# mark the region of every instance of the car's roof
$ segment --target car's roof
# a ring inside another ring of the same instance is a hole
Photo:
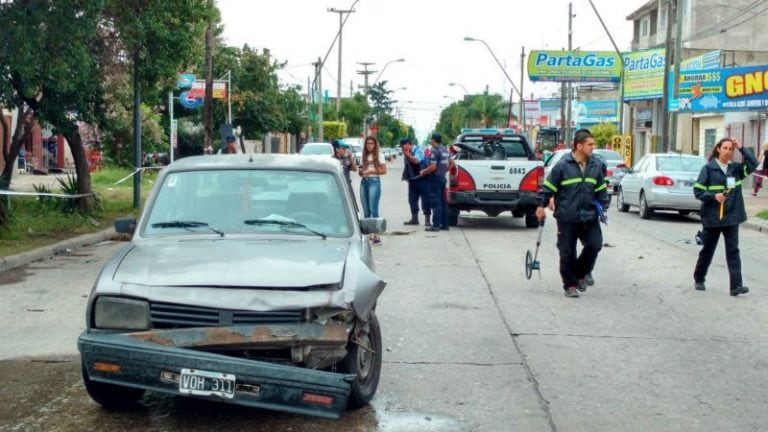
[[[175,161],[167,167],[165,171],[183,171],[201,169],[252,169],[301,170],[339,172],[341,166],[338,161],[325,155],[256,154],[224,154],[222,155],[210,155],[186,157]]]

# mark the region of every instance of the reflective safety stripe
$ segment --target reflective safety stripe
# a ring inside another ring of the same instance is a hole
[[[583,181],[581,178],[573,178],[569,179],[561,181],[560,185],[563,186],[580,183]]]
[[[600,186],[596,188],[595,187],[595,192],[597,192],[607,188],[607,183],[606,185],[605,183]]]
[[[694,185],[694,189],[695,188],[707,191],[707,187],[704,185],[700,183],[695,183]]]
[[[544,181],[544,186],[545,186],[554,192],[557,192],[557,187],[547,180]]]
[[[594,185],[597,185],[597,179],[593,178],[590,178],[588,177],[584,179],[585,182],[590,183]]]
[[[748,168],[745,164],[743,168],[744,175],[745,177],[749,175],[748,172]]]
[[[739,180],[735,182],[735,186],[737,187],[741,185],[743,183],[741,182],[743,181]]]
[[[714,186],[709,186],[708,190],[712,191],[717,190],[725,190],[726,188],[725,186],[721,185],[712,185]]]

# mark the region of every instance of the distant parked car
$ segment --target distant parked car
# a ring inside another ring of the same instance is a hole
[[[334,151],[332,145],[328,143],[320,142],[313,143],[307,143],[303,145],[298,154],[305,155],[324,155],[333,156]]]
[[[697,179],[700,171],[707,161],[703,158],[698,156],[668,153],[664,154],[647,154],[625,175],[621,181],[617,204],[619,212],[627,212],[632,205],[639,208],[641,218],[648,219],[658,210],[677,210],[682,216],[700,210],[700,202],[694,197],[693,186]]]

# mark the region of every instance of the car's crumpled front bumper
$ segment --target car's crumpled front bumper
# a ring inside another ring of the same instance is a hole
[[[198,338],[193,333],[187,332],[180,334],[170,330],[128,334],[85,332],[79,337],[78,344],[85,370],[92,381],[136,388],[175,395],[181,395],[178,382],[168,379],[186,369],[232,374],[236,377],[235,393],[231,399],[215,396],[194,396],[208,399],[249,406],[330,418],[339,418],[346,408],[352,382],[357,378],[353,375],[315,370],[289,365],[285,365],[234,357],[181,347],[178,345],[195,346],[183,342]],[[119,365],[119,372],[102,372],[94,369],[95,361]],[[338,339],[342,334],[332,335],[324,333],[316,338],[318,343],[322,343],[324,339]],[[296,340],[306,339],[306,335],[296,334]],[[318,394],[325,403],[318,403]]]

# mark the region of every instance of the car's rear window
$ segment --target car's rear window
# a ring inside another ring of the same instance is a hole
[[[601,156],[606,160],[617,160],[622,161],[625,159],[618,152],[614,151],[600,151],[598,152],[594,152]]]
[[[658,171],[665,172],[699,172],[705,164],[705,160],[703,158],[689,157],[678,157],[673,156],[669,157],[658,157],[656,160],[656,167]]]
[[[329,173],[280,170],[202,170],[170,173],[166,176],[156,198],[151,205],[143,231],[144,236],[158,236],[197,233],[211,233],[210,229],[202,227],[162,227],[163,223],[178,221],[200,222],[225,233],[259,233],[270,232],[301,235],[308,235],[307,229],[287,228],[276,223],[246,224],[245,220],[264,219],[298,222],[326,235],[342,237],[351,235],[352,231],[347,201],[337,177]]]
[[[501,143],[505,151],[505,158],[529,158],[529,151],[527,147],[527,143],[519,137],[503,137]],[[487,142],[491,138],[479,135],[475,136],[470,135],[462,138],[461,142],[471,145],[479,149],[483,149],[483,143]]]

